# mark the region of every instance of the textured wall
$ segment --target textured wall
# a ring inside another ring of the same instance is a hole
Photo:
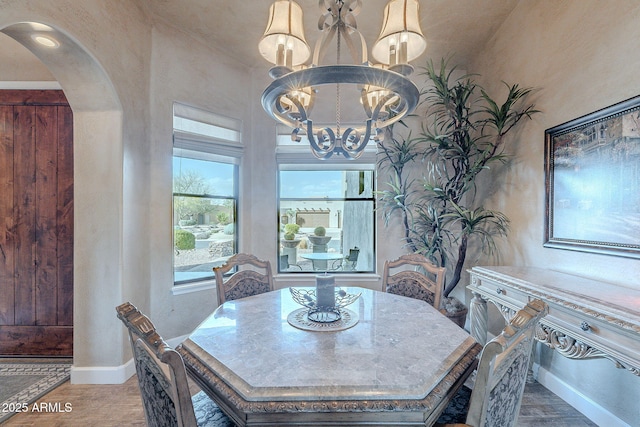
[[[636,289],[640,288],[640,263],[633,259],[543,248],[544,200],[544,130],[640,94],[640,57],[637,53],[640,34],[640,3],[632,0],[599,1],[595,0],[575,1],[536,0],[521,2],[488,45],[481,49],[469,69],[482,75],[481,82],[495,93],[502,90],[500,80],[538,88],[534,101],[542,112],[513,135],[509,144],[516,158],[512,164],[495,172],[493,179],[485,183],[489,207],[505,212],[512,222],[509,238],[502,246],[501,264],[526,265],[552,269],[609,282]],[[640,394],[640,383],[638,376],[616,369],[610,361],[571,361],[543,350],[541,365],[627,423],[635,426],[640,418],[637,399]]]
[[[173,124],[173,102],[176,101],[228,117],[243,120],[243,142],[248,151],[253,147],[250,130],[250,115],[248,111],[250,78],[247,70],[209,46],[188,37],[185,33],[166,26],[156,26],[153,31],[153,41],[151,67],[149,112],[151,116],[150,147],[150,158],[151,178],[147,188],[150,193],[150,209],[154,214],[149,218],[153,232],[147,237],[150,245],[151,289],[149,297],[151,301],[151,311],[157,321],[157,326],[168,338],[186,334],[201,322],[216,306],[215,290],[211,289],[194,293],[173,296],[170,291],[173,285],[173,252],[171,231],[172,217],[171,209]],[[242,168],[242,181],[251,180],[252,168]],[[240,206],[241,231],[249,219]],[[241,249],[252,251],[246,245],[242,244]]]

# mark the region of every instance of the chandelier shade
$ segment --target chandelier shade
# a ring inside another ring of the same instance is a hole
[[[385,6],[382,29],[379,36],[372,48],[372,56],[378,62],[391,66],[408,63],[419,57],[426,50],[427,42],[420,28],[419,15],[419,0],[392,0]]]
[[[278,0],[271,5],[269,13],[269,18],[266,30],[259,44],[259,50],[262,56],[268,61],[278,66],[297,66],[307,61],[311,54],[311,50],[305,38],[303,24],[303,13],[301,8],[296,2],[289,0]]]
[[[415,110],[421,93],[408,77],[414,69],[407,63],[421,54],[427,47],[419,25],[417,0],[391,0],[386,6],[379,40],[380,64],[373,65],[369,62],[366,41],[358,30],[355,17],[361,9],[363,0],[319,0],[321,15],[318,26],[322,36],[317,40],[310,63],[305,63],[310,53],[302,28],[302,11],[295,1],[277,0],[271,7],[267,29],[259,45],[260,53],[274,65],[269,73],[274,80],[263,92],[261,102],[266,112],[276,120],[292,128],[292,140],[300,142],[303,135],[307,137],[313,155],[319,159],[328,159],[335,153],[349,159],[359,159],[370,140],[381,141],[386,127],[400,120]],[[359,101],[359,105],[344,107],[345,114],[360,110],[365,114],[359,124],[342,125],[344,95]],[[335,125],[315,125],[311,117],[312,108],[324,113],[335,106]],[[336,64],[322,64],[330,43],[335,40]],[[322,94],[335,94],[335,104],[318,105]],[[351,57],[351,64],[342,64],[341,49],[344,44]],[[390,51],[397,48],[400,53],[391,59]],[[296,40],[304,43],[298,44],[285,40]],[[343,90],[355,86],[355,91]],[[297,49],[303,52],[297,56]]]

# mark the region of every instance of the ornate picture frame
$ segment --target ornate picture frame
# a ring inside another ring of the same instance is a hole
[[[640,95],[546,130],[545,135],[545,216],[544,247],[555,248],[636,258],[640,258]]]

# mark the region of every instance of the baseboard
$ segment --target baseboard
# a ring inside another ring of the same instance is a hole
[[[606,409],[577,390],[538,364],[534,364],[533,369],[535,374],[537,372],[536,378],[539,383],[569,404],[599,426],[616,427],[631,427],[627,423],[617,417]]]
[[[71,384],[121,384],[127,381],[131,376],[135,374],[135,365],[132,358],[129,361],[122,365],[114,367],[78,367],[72,366],[71,371]]]
[[[124,364],[116,367],[78,367],[72,366],[71,371],[71,384],[122,384],[135,374],[135,365],[132,358]],[[188,335],[182,336],[167,340],[167,343],[174,348],[188,337]]]

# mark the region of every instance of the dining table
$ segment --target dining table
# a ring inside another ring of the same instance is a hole
[[[304,301],[314,299],[314,288],[295,287],[281,289],[223,303],[203,321],[177,348],[184,361],[188,374],[237,426],[431,426],[477,365],[477,357],[482,348],[468,333],[424,301],[359,287],[335,287],[337,320],[324,322],[309,316],[310,310]]]

